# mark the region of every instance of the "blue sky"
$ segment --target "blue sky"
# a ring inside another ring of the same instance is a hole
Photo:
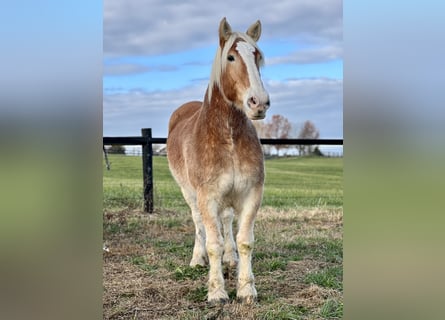
[[[131,56],[114,59],[105,59],[104,89],[106,93],[121,92],[129,91],[133,89],[143,89],[151,91],[162,90],[169,90],[189,85],[198,80],[207,80],[210,72],[210,68],[215,51],[215,47],[206,47],[193,50],[163,55],[131,57]],[[342,79],[343,61],[339,58],[331,61],[302,64],[277,64],[269,65],[261,71],[263,79],[285,80],[291,78],[311,78],[326,77],[336,79]],[[288,54],[286,47],[273,47],[273,42],[266,46],[262,46],[262,50],[270,53],[275,52],[274,58]]]
[[[342,1],[334,0],[313,1],[307,0],[285,0],[271,3],[265,0],[250,1],[228,0],[223,3],[216,3],[200,0],[178,2],[159,0],[104,0],[104,78],[103,132],[105,136],[139,135],[141,127],[152,127],[154,136],[166,137],[169,117],[177,107],[190,100],[202,100],[208,83],[211,66],[218,43],[218,28],[221,18],[225,16],[235,31],[244,31],[258,19],[262,21],[262,35],[258,43],[265,56],[266,63],[261,72],[264,84],[271,97],[271,104],[266,121],[276,114],[280,114],[288,118],[297,132],[303,122],[310,119],[319,130],[321,138],[343,138],[343,58]]]

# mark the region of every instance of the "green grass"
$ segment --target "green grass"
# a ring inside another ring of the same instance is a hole
[[[339,158],[332,158],[306,157],[302,158],[296,157],[291,158],[266,160],[266,178],[263,205],[277,207],[292,207],[337,206],[342,206],[343,202],[342,197],[342,180],[343,168],[342,170],[343,159]]]
[[[331,299],[324,303],[325,304],[321,307],[320,314],[323,318],[332,319],[341,319],[343,315],[343,303]]]
[[[262,314],[260,319],[265,320],[293,320],[302,319],[305,314],[308,313],[306,309],[299,306],[283,305],[277,305],[270,308],[271,309]]]
[[[278,208],[339,207],[343,206],[343,162],[343,158],[297,157],[292,158],[270,159],[265,161],[266,177],[263,201],[262,205]],[[142,157],[118,155],[109,155],[111,170],[107,171],[104,162],[103,169],[104,209],[142,208],[143,204],[142,187]],[[188,211],[188,207],[183,198],[179,188],[170,173],[166,157],[153,157],[154,193],[155,208],[160,208],[179,211]]]
[[[189,279],[196,280],[206,276],[208,272],[208,270],[206,267],[202,267],[198,266],[196,267],[184,266],[178,266],[174,271],[174,277],[176,281]]]
[[[137,266],[142,270],[148,272],[154,272],[158,269],[157,266],[152,264],[148,262],[146,257],[142,256],[134,256],[129,258],[130,263],[131,263],[136,266]]]
[[[287,251],[296,251],[300,253],[303,257],[308,256],[312,256],[318,259],[322,259],[326,262],[331,263],[341,263],[343,260],[343,252],[342,239],[312,238],[309,239],[299,239],[295,241],[284,244],[282,250]]]
[[[318,271],[308,274],[306,278],[306,282],[315,284],[321,287],[330,288],[341,290],[342,288],[343,268],[337,266]]]

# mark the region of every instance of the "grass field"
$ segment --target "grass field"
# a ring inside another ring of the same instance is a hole
[[[314,207],[326,206],[331,207],[341,207],[343,203],[343,188],[342,183],[343,167],[342,158],[299,158],[270,159],[266,161],[266,176],[263,207],[270,206],[283,209],[285,208]],[[110,155],[111,170],[107,171],[104,164],[103,177],[104,199],[104,207],[108,209],[142,208],[142,166],[140,157],[117,155]],[[163,157],[153,157],[154,195],[155,207],[172,210],[188,211],[188,207],[183,199],[179,188],[171,176],[168,168],[167,159]]]
[[[341,319],[343,314],[342,196],[342,158],[296,158],[266,160],[266,181],[263,205],[258,215],[255,226],[255,246],[253,258],[253,266],[258,294],[258,302],[251,306],[239,304],[233,299],[236,295],[234,270],[226,270],[226,288],[232,300],[229,304],[219,307],[209,307],[206,302],[207,268],[190,268],[188,264],[191,257],[194,235],[193,223],[179,190],[169,174],[166,158],[154,157],[155,213],[150,215],[141,212],[142,204],[141,157],[111,156],[111,171],[104,170],[104,241],[110,252],[104,252],[104,286],[103,303],[104,319]]]

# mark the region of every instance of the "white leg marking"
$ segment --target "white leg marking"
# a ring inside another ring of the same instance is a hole
[[[219,208],[216,201],[212,200],[206,201],[197,201],[201,212],[206,233],[206,247],[210,265],[208,285],[208,301],[211,303],[223,303],[229,300],[228,295],[224,288],[224,281],[222,269],[223,241],[224,241],[221,232],[221,223],[218,215],[219,211]]]
[[[254,243],[254,221],[261,201],[262,193],[261,189],[252,189],[246,198],[245,197],[244,207],[241,212],[239,224],[239,229],[236,237],[239,256],[238,278],[237,285],[237,298],[243,302],[248,303],[252,303],[256,300],[257,292],[254,283],[254,276],[252,270],[252,266],[251,262]]]

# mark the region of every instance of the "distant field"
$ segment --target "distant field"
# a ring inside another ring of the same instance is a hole
[[[269,207],[294,209],[301,207],[341,207],[343,203],[343,158],[302,158],[294,157],[288,158],[266,160],[266,178],[263,202],[263,207]],[[110,172],[103,165],[104,208],[110,209],[131,208],[142,208],[142,162],[141,157],[117,155],[110,155],[111,168]],[[153,162],[154,170],[154,193],[155,208],[161,208],[175,210],[189,210],[181,195],[180,190],[169,171],[166,157],[154,157]]]

